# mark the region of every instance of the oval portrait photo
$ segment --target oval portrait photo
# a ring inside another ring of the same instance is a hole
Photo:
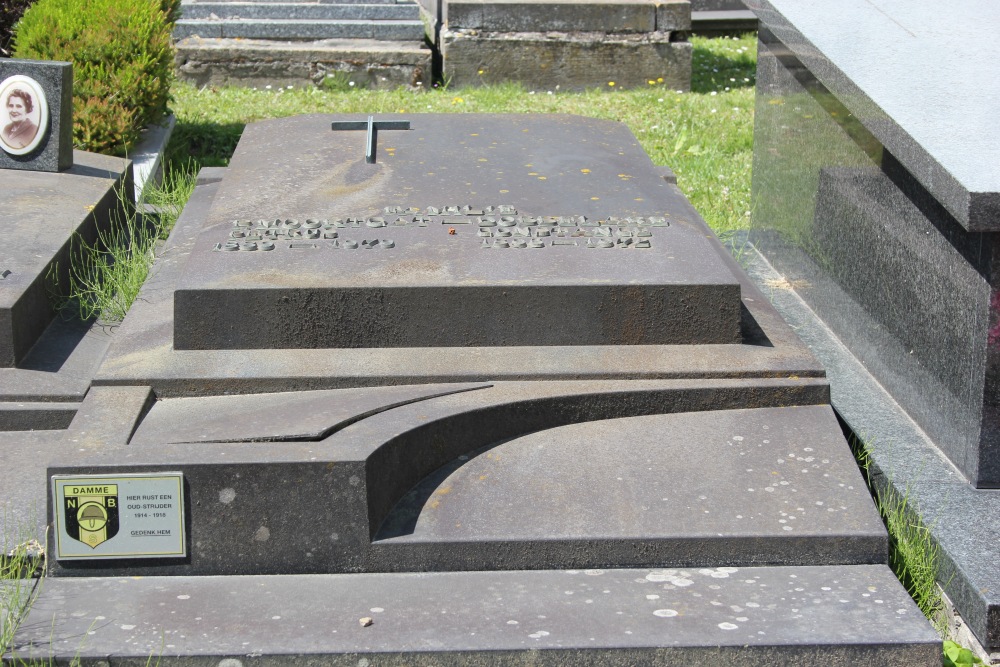
[[[11,155],[24,155],[33,151],[43,140],[46,132],[48,120],[48,105],[43,91],[39,83],[30,77],[19,75],[14,75],[0,82],[0,148]]]

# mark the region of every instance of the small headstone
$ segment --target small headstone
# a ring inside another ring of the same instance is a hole
[[[72,140],[72,64],[68,62],[3,59],[0,63],[0,169],[14,169],[55,172],[67,169],[73,165]]]

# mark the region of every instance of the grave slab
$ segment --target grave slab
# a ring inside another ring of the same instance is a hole
[[[0,272],[4,277],[0,282],[0,364],[7,368],[15,367],[27,354],[54,316],[48,291],[53,283],[66,284],[71,246],[75,234],[92,243],[98,229],[108,229],[114,216],[122,215],[122,203],[117,194],[131,179],[131,168],[126,160],[76,151],[74,167],[60,173],[9,171],[4,174],[4,187],[0,197],[0,216],[11,246],[20,250],[5,257]],[[126,191],[126,200],[132,192]]]
[[[826,400],[826,383],[817,380],[703,381],[547,382],[358,389],[157,401],[124,450],[76,455],[70,467],[55,463],[49,473],[111,475],[153,470],[183,472],[191,491],[191,556],[183,562],[58,562],[55,572],[63,576],[258,573],[507,569],[666,564],[685,566],[718,560],[732,564],[883,563],[887,548],[885,532]],[[318,418],[316,431],[288,434],[306,412]],[[592,493],[572,500],[583,479]],[[281,407],[294,402],[300,407],[291,413]],[[277,541],[285,546],[278,554],[270,546]],[[740,479],[738,494],[729,482]]]
[[[698,346],[682,345],[632,346],[624,350],[610,350],[596,346],[531,346],[508,348],[454,348],[278,350],[250,354],[236,350],[178,350],[173,348],[173,291],[184,276],[185,264],[226,170],[206,169],[144,289],[115,335],[115,341],[94,381],[99,385],[149,385],[159,397],[206,394],[206,387],[234,393],[252,393],[432,382],[465,382],[530,379],[728,377],[822,377],[823,370],[750,281],[742,282],[741,344]],[[702,234],[711,234],[673,184],[684,218],[701,225]],[[736,275],[743,275],[729,253],[719,247],[717,256]]]
[[[174,348],[179,349],[381,348],[696,343],[733,343],[739,339],[740,285],[699,230],[677,207],[679,196],[655,174],[645,154],[623,125],[568,117],[482,116],[451,119],[429,115],[413,116],[411,130],[382,131],[376,163],[366,164],[363,132],[331,132],[333,117],[317,115],[263,122],[248,127],[188,261],[187,273],[174,295]],[[441,161],[428,167],[423,147],[442,145]],[[287,193],[278,200],[268,193],[267,186]]]
[[[569,570],[400,574],[165,578],[49,579],[14,645],[20,656],[76,655],[85,666],[108,659],[143,663],[150,658],[199,666],[251,662],[258,665],[357,664],[402,665],[555,665],[578,664],[736,665],[747,667],[787,664],[815,667],[940,665],[941,642],[885,565],[823,567]],[[365,628],[358,621],[367,616],[373,621]]]

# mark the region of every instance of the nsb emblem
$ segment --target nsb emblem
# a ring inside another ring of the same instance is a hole
[[[69,536],[93,548],[114,537],[119,531],[118,484],[92,484],[90,485],[65,485],[64,490],[64,505],[63,509],[66,531]]]

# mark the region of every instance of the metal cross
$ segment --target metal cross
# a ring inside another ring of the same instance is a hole
[[[376,158],[377,133],[379,129],[392,130],[410,130],[410,121],[406,120],[394,121],[387,120],[375,121],[373,116],[369,116],[367,121],[333,121],[331,129],[335,131],[346,130],[367,130],[367,137],[365,161],[370,164],[375,164]]]

